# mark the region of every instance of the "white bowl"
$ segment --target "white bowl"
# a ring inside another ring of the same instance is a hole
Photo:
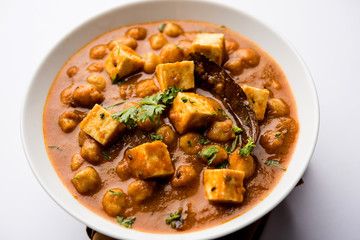
[[[208,239],[220,237],[245,227],[263,216],[280,203],[290,192],[302,176],[311,158],[317,140],[319,125],[319,108],[317,94],[310,74],[301,58],[290,44],[275,31],[265,24],[243,12],[220,4],[192,1],[147,1],[125,5],[102,14],[84,23],[62,39],[51,51],[39,67],[31,83],[24,103],[21,121],[21,132],[24,151],[31,167],[40,184],[53,199],[60,206],[70,214],[88,226],[111,237],[125,239],[188,239]],[[297,102],[300,125],[300,132],[296,148],[288,168],[280,182],[270,195],[248,212],[230,221],[215,227],[201,231],[182,234],[152,234],[123,228],[100,217],[81,205],[69,192],[58,177],[47,155],[44,142],[42,123],[43,110],[47,95],[53,80],[63,65],[77,50],[96,37],[112,29],[125,25],[166,19],[191,20],[204,21],[226,26],[231,29],[252,40],[272,56],[282,68],[288,79]]]

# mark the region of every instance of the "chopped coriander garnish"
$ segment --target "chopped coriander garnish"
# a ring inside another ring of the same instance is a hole
[[[275,138],[279,138],[282,134],[282,132],[278,132],[275,134]]]
[[[124,218],[119,216],[115,217],[117,218],[117,222],[121,225],[122,225],[128,228],[132,228],[131,227],[134,222],[136,218],[137,217]]]
[[[116,103],[107,107],[105,107],[106,110],[110,110],[116,106],[121,104],[125,102],[126,101],[123,101]]]
[[[185,103],[189,100],[185,97],[182,97],[181,100]]]
[[[216,153],[218,153],[220,151],[218,147],[216,146],[212,146],[205,148],[202,152],[202,157],[208,160],[208,165],[212,164],[213,161],[216,157]]]
[[[239,137],[240,136],[236,135],[234,140],[229,150],[229,152],[230,154],[234,152],[238,143]]]
[[[203,157],[201,155],[201,151],[198,151],[197,156],[199,158]]]
[[[107,160],[111,160],[111,158],[107,153],[103,151],[102,154]]]
[[[191,142],[190,140],[187,140],[188,147],[191,148],[192,147]]]
[[[164,22],[163,24],[159,25],[158,28],[160,32],[164,32],[163,31],[166,25]]]
[[[164,104],[172,104],[178,93],[183,91],[183,89],[182,88],[170,87],[166,89],[162,95],[161,100]]]
[[[100,118],[103,119],[104,119],[104,117],[105,113],[100,113]]]
[[[235,126],[232,128],[235,134],[241,134],[243,130],[240,128],[236,126]]]
[[[224,169],[229,165],[231,164],[227,161],[225,161],[220,163],[215,167],[218,169]]]
[[[247,116],[245,120],[246,121],[248,121],[249,116]]]
[[[268,160],[264,162],[266,163],[265,164],[268,166],[274,166],[279,168],[285,171],[286,171],[286,168],[280,165],[280,161],[276,160]]]
[[[114,190],[109,190],[109,192],[111,192],[110,196],[114,196],[115,195],[116,196],[120,196],[125,194],[121,192],[112,191]]]
[[[207,140],[203,137],[199,137],[198,141],[196,141],[202,145],[207,145],[211,142]]]
[[[75,176],[74,179],[79,180],[79,177],[77,176]]]
[[[181,212],[182,209],[180,207],[180,210],[176,212],[172,213],[170,213],[170,217],[165,219],[166,224],[170,224],[173,229],[177,228],[182,225]]]
[[[48,146],[48,148],[60,149],[60,147],[58,146]]]
[[[151,134],[150,133],[150,137],[152,141],[162,141],[162,135],[158,134],[159,135]]]
[[[115,74],[114,76],[113,74],[112,81],[113,82],[116,80],[117,76],[117,74]]]
[[[239,155],[242,157],[246,156],[250,156],[249,155],[255,146],[256,146],[252,138],[250,138],[252,137],[248,138],[248,143],[239,151]]]

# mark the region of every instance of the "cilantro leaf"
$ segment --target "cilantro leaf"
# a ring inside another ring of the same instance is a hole
[[[115,195],[116,196],[120,196],[125,194],[121,192],[112,191],[114,190],[109,190],[109,192],[111,192],[110,196],[114,196]]]
[[[109,106],[105,107],[106,110],[110,110],[116,106],[121,104],[125,102],[126,101],[123,101],[116,103]]]
[[[122,225],[128,228],[132,228],[131,227],[134,222],[136,218],[137,217],[124,218],[119,216],[115,217],[117,218],[117,222],[121,225]]]
[[[162,135],[158,134],[159,135],[151,134],[150,135],[150,139],[153,141],[162,141],[163,137],[162,139]]]
[[[102,154],[107,160],[111,160],[111,158],[107,153],[103,151]]]
[[[279,168],[285,171],[286,171],[286,168],[280,165],[280,161],[276,160],[268,160],[264,162],[266,163],[265,164],[268,166],[274,166]]]
[[[231,164],[227,161],[225,161],[220,163],[215,167],[218,169],[223,169],[227,168],[228,164],[229,165]]]
[[[278,132],[275,134],[275,138],[279,138],[282,134],[282,132]]]
[[[164,32],[163,31],[166,25],[164,22],[163,24],[159,25],[158,28],[160,32]]]
[[[256,146],[252,138],[250,138],[252,137],[248,138],[248,143],[239,151],[239,155],[242,157],[246,156],[250,156],[249,155],[255,146]]]
[[[220,151],[218,147],[216,146],[210,146],[206,148],[202,151],[202,157],[208,160],[208,165],[212,164],[213,161],[216,157],[216,153],[218,153]]]
[[[207,145],[211,142],[210,141],[205,139],[204,137],[200,137],[197,142],[201,144],[202,145]]]
[[[235,126],[232,128],[235,134],[240,134],[244,131],[242,129],[236,126]]]
[[[170,217],[165,219],[166,224],[170,224],[173,229],[178,228],[182,225],[181,210],[180,211],[172,213],[170,213]]]
[[[169,86],[161,95],[161,101],[165,104],[172,104],[178,93],[183,91],[183,89],[182,88],[170,87]]]

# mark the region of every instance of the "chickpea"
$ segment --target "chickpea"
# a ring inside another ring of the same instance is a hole
[[[280,147],[281,147],[284,141],[285,134],[283,132],[271,130],[267,130],[260,138],[260,143],[268,153],[273,153]]]
[[[272,98],[268,100],[268,108],[271,114],[275,116],[283,116],[288,114],[289,112],[289,108],[283,100],[278,98]]]
[[[225,49],[228,55],[229,55],[235,51],[239,48],[239,44],[234,40],[230,38],[226,38],[225,41]]]
[[[78,172],[71,181],[76,189],[79,193],[84,194],[92,192],[95,192],[99,188],[101,184],[101,180],[100,177],[97,172],[93,167],[86,167]]]
[[[179,147],[187,154],[195,155],[196,154],[202,149],[202,145],[199,142],[200,137],[201,139],[201,135],[197,133],[188,133],[186,134],[181,136],[179,140]]]
[[[236,151],[230,155],[229,160],[230,166],[229,164],[229,169],[237,170],[242,171],[245,173],[245,178],[249,178],[250,177],[254,174],[255,170],[255,163],[253,157],[250,155],[242,157],[239,154],[239,150]]]
[[[197,175],[195,170],[193,166],[180,165],[175,172],[171,181],[171,185],[174,187],[181,187],[186,186],[190,184],[196,179]]]
[[[133,38],[137,40],[143,40],[145,39],[147,34],[147,30],[145,28],[139,27],[135,27],[130,29],[126,32],[126,35]]]
[[[89,135],[88,135],[82,130],[80,130],[78,136],[78,140],[79,146],[82,146],[86,139],[91,139]]]
[[[156,85],[154,79],[147,79],[139,82],[135,85],[135,92],[137,97],[139,97],[143,98],[147,96],[150,96],[158,92],[159,90],[159,89]]]
[[[86,139],[83,143],[80,154],[87,162],[94,164],[99,162],[102,158],[102,147],[99,143],[92,139]]]
[[[97,74],[93,74],[87,77],[87,82],[93,84],[99,91],[103,91],[105,89],[106,85],[106,79],[101,75]]]
[[[125,45],[133,49],[134,50],[136,49],[138,45],[136,40],[130,37],[126,36],[122,36],[120,37],[115,39],[111,41],[108,45],[108,47],[110,51],[117,45]]]
[[[289,117],[280,117],[274,120],[278,121],[278,124],[276,125],[276,129],[279,133],[279,131],[286,133],[292,134],[296,133],[297,127],[295,120]]]
[[[107,46],[105,45],[96,45],[98,46],[94,46],[90,51],[90,58],[95,59],[100,59],[104,58],[107,54]]]
[[[157,33],[159,34],[152,35],[149,39],[150,45],[153,50],[157,50],[162,48],[164,45],[168,43],[167,39],[164,37],[162,33]]]
[[[240,59],[244,67],[248,68],[250,67],[254,67],[258,65],[260,61],[260,55],[255,51],[251,49],[240,49],[235,52],[235,53]]]
[[[231,72],[231,74],[236,75],[238,75],[242,73],[244,68],[241,60],[237,59],[236,59],[226,62],[226,64],[224,66],[225,69]]]
[[[211,165],[210,164],[215,166],[224,161],[227,160],[228,156],[227,152],[226,151],[222,146],[216,145],[209,145],[204,148],[201,153],[201,160],[209,165]],[[209,151],[214,149],[217,148],[219,152]],[[214,154],[211,154],[212,153]]]
[[[120,161],[117,166],[116,168],[116,172],[120,179],[124,181],[130,178],[131,176],[131,174],[130,167],[128,163],[125,159],[121,161]]]
[[[77,126],[80,121],[81,121],[78,115],[73,111],[66,111],[60,115],[58,121],[58,123],[61,129],[66,133],[72,132]]]
[[[235,134],[232,128],[232,121],[228,120],[223,122],[217,121],[213,122],[210,127],[206,134],[206,137],[213,141],[224,142],[228,141],[234,138],[235,138]]]
[[[99,72],[99,73],[103,71],[104,68],[103,63],[92,63],[92,64],[88,66],[87,70],[90,72]]]
[[[162,139],[162,140],[165,144],[170,145],[174,143],[176,139],[176,136],[174,131],[170,126],[166,125],[161,127],[156,131],[157,136],[158,135],[161,135]]]
[[[119,88],[119,93],[121,98],[123,99],[127,99],[131,97],[132,95],[133,97],[133,92],[135,88],[135,84],[131,83],[123,83],[125,84],[121,84]]]
[[[166,44],[162,50],[161,49],[160,56],[161,58],[163,63],[171,63],[179,61],[182,61],[184,58],[184,54],[182,50],[177,46],[175,44],[169,43],[167,44]]]
[[[67,75],[71,78],[76,75],[79,69],[77,68],[79,67],[74,66],[70,67],[67,71]]]
[[[74,171],[78,170],[81,166],[83,164],[84,160],[79,153],[77,153],[73,155],[71,162],[71,170]]]
[[[66,105],[70,105],[69,106],[73,104],[73,93],[75,89],[75,86],[74,85],[70,85],[70,86],[66,88],[61,92],[60,97],[61,102]]]
[[[118,188],[113,188],[111,189],[106,191],[103,197],[102,201],[102,205],[104,209],[107,214],[114,217],[122,214],[126,205],[126,196],[122,189]]]
[[[97,89],[93,84],[87,83],[86,83],[79,85],[74,91],[73,95],[73,99],[76,106],[91,108],[97,103],[101,103],[104,99],[104,97]]]
[[[162,63],[161,57],[156,55],[156,54],[152,52],[147,52],[149,53],[146,53],[143,59],[144,59],[144,64],[143,68],[144,72],[150,74],[154,72],[156,68],[157,65]]]
[[[216,100],[208,97],[207,100],[208,102],[213,108],[216,112],[216,114],[213,114],[211,118],[211,120],[214,120],[223,121],[227,119],[227,116],[222,108],[221,104]]]
[[[128,194],[131,198],[137,202],[139,202],[144,200],[147,198],[151,197],[156,186],[156,182],[152,181],[148,181],[138,180],[131,183],[130,184],[128,188]]]
[[[183,52],[185,57],[186,57],[191,53],[192,41],[188,40],[180,40],[177,45]]]
[[[182,28],[178,25],[174,23],[166,23],[164,30],[163,28],[163,33],[167,35],[168,36],[172,37],[176,37],[183,33],[184,32]]]

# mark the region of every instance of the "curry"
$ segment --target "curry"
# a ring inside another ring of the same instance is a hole
[[[178,233],[201,230],[221,224],[248,211],[270,194],[286,170],[295,147],[299,130],[296,103],[286,78],[280,67],[269,55],[253,42],[225,27],[202,22],[186,21],[163,21],[122,27],[106,33],[87,44],[70,58],[59,72],[51,88],[44,108],[43,125],[45,141],[49,157],[58,175],[71,194],[82,204],[98,215],[122,227],[153,233]]]

